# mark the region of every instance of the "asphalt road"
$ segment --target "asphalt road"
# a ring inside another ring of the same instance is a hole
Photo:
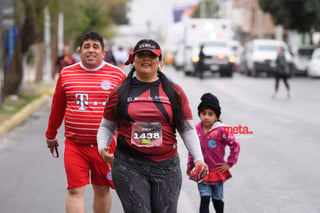
[[[320,169],[316,166],[320,161],[319,151],[320,147],[319,137],[320,115],[320,79],[300,78],[294,78],[290,79],[293,94],[292,98],[287,99],[284,87],[281,83],[279,95],[275,100],[271,97],[274,85],[274,78],[252,78],[236,75],[232,78],[221,78],[217,76],[208,76],[204,81],[193,77],[185,77],[182,72],[178,72],[167,66],[164,70],[168,76],[182,87],[189,99],[195,121],[198,122],[197,109],[201,95],[206,92],[211,92],[218,96],[222,107],[222,120],[233,127],[247,127],[254,134],[236,134],[241,143],[241,150],[238,164],[231,169],[233,177],[225,183],[224,190],[225,212],[248,213],[320,213]],[[66,193],[65,188],[66,184],[62,158],[53,159],[46,147],[44,136],[51,103],[47,101],[43,106],[17,127],[0,137],[0,213],[7,213],[29,212],[36,213],[64,212]],[[179,151],[183,173],[183,184],[179,202],[179,213],[198,213],[199,197],[196,184],[188,179],[185,174],[187,158],[187,153],[179,137]],[[112,213],[119,213],[123,212],[117,195],[113,192],[113,200]],[[91,186],[88,186],[86,192],[86,212],[91,212],[92,198]],[[61,145],[60,153],[63,149],[63,141],[62,128],[58,137]]]

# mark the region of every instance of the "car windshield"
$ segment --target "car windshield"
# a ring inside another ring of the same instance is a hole
[[[302,50],[302,48],[298,50],[298,55],[300,56],[304,56],[311,57],[312,53],[313,53],[314,49],[310,48],[303,48]]]
[[[273,45],[259,45],[257,48],[257,50],[262,51],[277,51],[278,47],[279,46]]]

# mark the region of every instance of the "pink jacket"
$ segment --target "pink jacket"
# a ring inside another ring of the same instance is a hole
[[[213,171],[217,169],[217,164],[225,162],[224,160],[225,152],[225,147],[228,146],[230,147],[230,153],[227,159],[227,163],[232,167],[233,165],[237,163],[238,158],[240,150],[240,144],[236,137],[232,133],[228,133],[225,129],[226,125],[219,121],[218,121],[213,124],[212,128],[205,134],[204,133],[200,121],[196,126],[196,130],[199,137],[204,160],[207,164],[209,168],[209,171]],[[189,152],[188,163],[188,169],[192,169],[194,166],[193,160]]]

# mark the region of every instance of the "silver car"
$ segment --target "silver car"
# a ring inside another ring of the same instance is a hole
[[[269,77],[275,72],[276,66],[275,60],[276,60],[278,48],[280,46],[284,48],[285,54],[286,59],[289,64],[290,68],[290,74],[292,74],[293,68],[292,55],[287,45],[284,41],[269,39],[256,39],[249,42],[245,45],[245,52],[244,52],[242,69],[245,74],[249,76],[253,76],[257,77],[261,73],[266,73]]]
[[[298,75],[306,75],[307,73],[307,68],[310,62],[311,58],[313,52],[316,47],[312,46],[302,46],[298,47],[294,54],[293,60],[295,69],[295,71],[294,73]]]
[[[307,67],[307,75],[311,77],[320,77],[320,48],[316,48],[313,52],[310,62]]]

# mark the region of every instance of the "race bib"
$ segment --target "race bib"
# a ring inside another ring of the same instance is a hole
[[[158,147],[162,145],[162,127],[160,122],[138,122],[136,123],[132,123],[132,128],[131,143],[138,147]]]

